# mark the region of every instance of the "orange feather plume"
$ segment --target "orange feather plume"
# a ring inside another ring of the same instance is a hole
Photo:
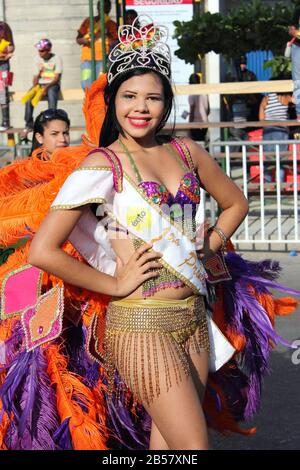
[[[87,140],[91,146],[95,147],[99,146],[100,133],[101,129],[104,119],[106,110],[106,106],[104,100],[104,89],[107,83],[107,78],[105,74],[101,74],[99,78],[92,83],[91,87],[87,90],[84,101],[83,110],[86,122]]]
[[[2,284],[4,277],[10,272],[14,270],[27,263],[28,254],[29,250],[29,240],[25,245],[20,248],[16,249],[14,253],[12,253],[4,264],[0,265],[0,284]]]
[[[230,432],[246,435],[252,434],[256,432],[256,428],[244,429],[240,427],[231,414],[227,407],[225,398],[223,393],[220,387],[209,378],[208,384],[213,388],[218,395],[221,403],[221,409],[219,412],[216,406],[214,398],[209,391],[209,386],[206,390],[205,396],[203,404],[203,408],[210,420],[211,426],[223,434],[227,434]]]
[[[105,105],[103,95],[103,91],[106,84],[106,76],[102,75],[99,79],[95,81],[86,94],[83,111],[85,116],[86,122],[87,135],[82,137],[82,142],[79,146],[58,149],[49,157],[43,148],[36,149],[30,158],[15,162],[0,171],[0,191],[1,195],[0,202],[0,239],[2,244],[7,245],[15,243],[18,239],[36,231],[49,209],[59,190],[70,173],[77,168],[90,151],[98,146],[100,131],[105,115]]]
[[[221,286],[218,286],[217,291],[217,300],[213,306],[213,319],[216,324],[232,345],[237,351],[241,351],[244,347],[246,343],[246,339],[244,335],[239,334],[231,328],[229,328],[225,320],[224,311],[224,306],[223,302],[224,302],[222,290]]]
[[[275,299],[274,302],[275,314],[281,316],[290,315],[288,314],[294,313],[299,304],[299,302],[294,299],[290,297],[282,297],[284,298]]]
[[[108,430],[103,422],[105,421],[105,408],[101,401],[101,395],[97,394],[97,402],[91,390],[83,384],[82,378],[67,370],[67,359],[61,354],[57,345],[50,345],[45,351],[48,365],[47,369],[50,379],[56,390],[57,407],[61,422],[69,418],[69,428],[72,440],[74,450],[107,450],[107,446]],[[101,409],[102,423],[97,422],[99,415]]]

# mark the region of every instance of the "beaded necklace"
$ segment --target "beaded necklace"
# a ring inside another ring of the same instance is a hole
[[[122,139],[118,139],[118,142],[124,151],[128,158],[131,166],[136,176],[138,183],[142,183],[142,179],[140,173],[132,156],[126,145],[120,140]]]

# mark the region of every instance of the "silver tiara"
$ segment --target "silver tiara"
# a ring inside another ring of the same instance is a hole
[[[124,25],[119,27],[118,32],[119,43],[113,49],[108,57],[109,66],[108,75],[108,83],[111,83],[119,74],[134,68],[147,68],[156,71],[170,79],[171,77],[171,68],[170,70],[171,56],[170,49],[166,42],[168,38],[168,30],[165,26],[159,25],[154,25],[152,19],[147,15],[141,15],[136,18],[132,25]]]

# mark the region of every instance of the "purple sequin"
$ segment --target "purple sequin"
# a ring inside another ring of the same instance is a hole
[[[200,189],[199,182],[196,176],[192,172],[188,172],[181,177],[177,192],[174,196],[164,185],[154,181],[141,182],[138,186],[142,187],[148,197],[155,203],[160,205],[162,204],[166,204],[170,206],[177,203],[182,207],[186,204],[191,204],[194,210],[195,210],[197,204],[199,204],[200,198]]]

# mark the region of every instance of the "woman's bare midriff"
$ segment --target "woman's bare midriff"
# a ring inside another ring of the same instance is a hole
[[[190,296],[194,293],[189,287],[185,286],[184,287],[170,288],[163,289],[153,294],[150,298],[162,299],[179,300],[184,299]],[[122,263],[126,264],[135,251],[131,239],[127,238],[128,239],[116,240],[110,240],[113,249],[117,256],[122,262]],[[142,286],[140,286],[128,296],[124,297],[124,299],[140,299],[144,298],[142,294]]]

